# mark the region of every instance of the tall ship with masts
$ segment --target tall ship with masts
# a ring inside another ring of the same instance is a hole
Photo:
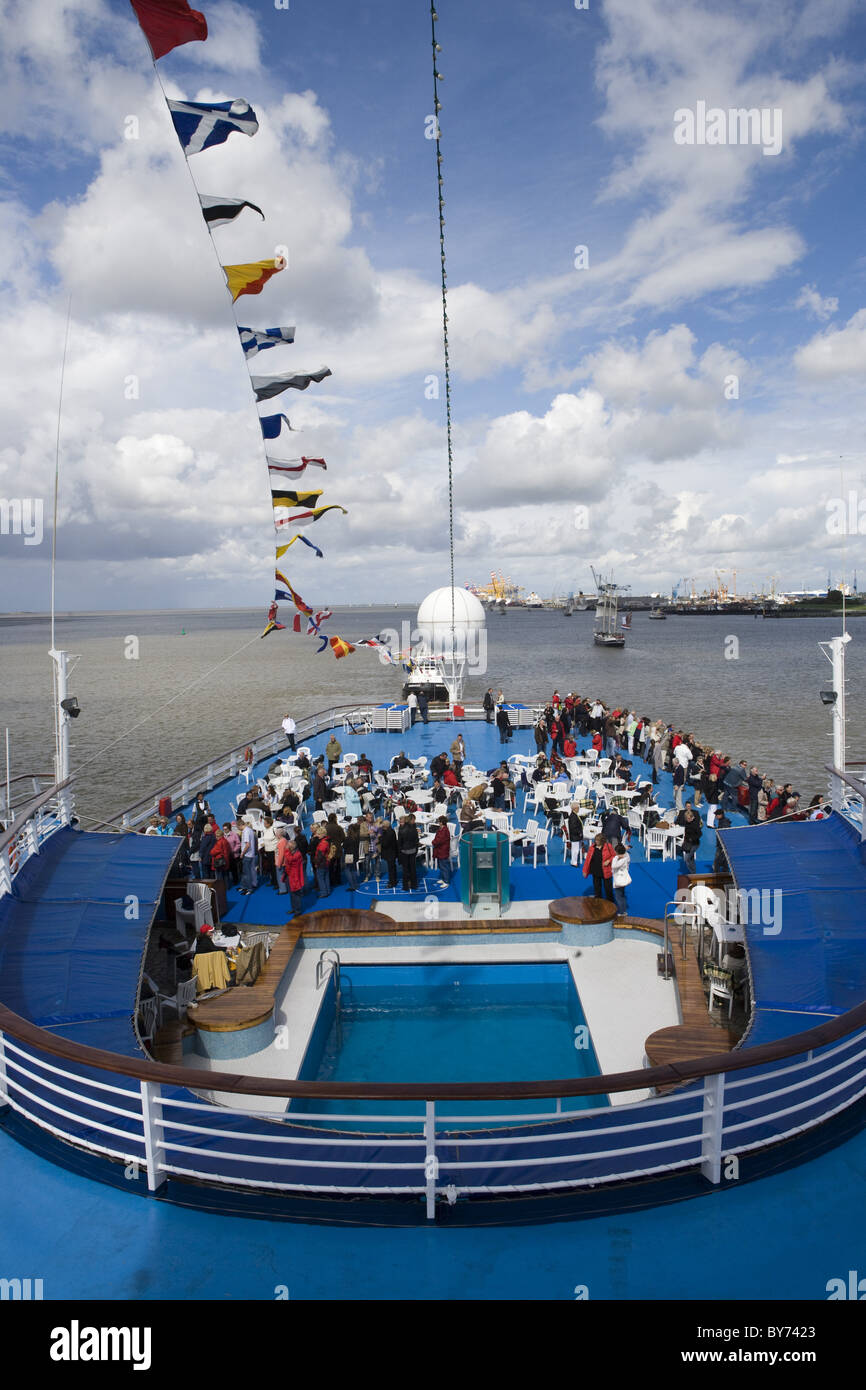
[[[593,631],[593,641],[595,645],[606,647],[621,648],[625,646],[625,629],[618,625],[618,599],[620,592],[624,592],[623,587],[615,583],[612,578],[606,579],[592,568],[598,594]]]

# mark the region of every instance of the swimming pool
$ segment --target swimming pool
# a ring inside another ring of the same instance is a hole
[[[302,1063],[298,1079],[357,1082],[496,1082],[598,1076],[600,1071],[573,977],[566,962],[538,962],[517,964],[344,965],[340,973],[341,1004],[338,1017],[332,977]],[[417,1104],[339,1099],[292,1103],[292,1109],[346,1114],[418,1112]],[[448,1114],[515,1114],[538,1108],[551,1110],[552,1104],[493,1100],[442,1103]],[[563,1109],[589,1108],[608,1104],[605,1096],[563,1100]]]

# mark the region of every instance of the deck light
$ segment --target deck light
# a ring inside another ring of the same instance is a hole
[[[71,696],[60,701],[60,707],[68,714],[70,718],[76,718],[80,715],[81,711],[77,697]]]
[[[823,689],[819,692],[821,701],[825,705],[830,706],[835,704],[837,700],[837,691],[834,689]]]

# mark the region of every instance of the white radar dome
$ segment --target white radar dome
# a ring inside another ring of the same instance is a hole
[[[454,655],[467,654],[467,648],[475,646],[470,635],[482,632],[486,626],[485,610],[479,599],[467,589],[446,586],[433,591],[424,599],[419,608],[416,622],[419,633],[430,650],[438,655],[451,655],[452,599],[453,594]]]

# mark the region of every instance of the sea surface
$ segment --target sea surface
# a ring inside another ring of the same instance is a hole
[[[57,618],[56,643],[77,658],[69,683],[83,710],[71,726],[73,771],[78,770],[76,798],[85,826],[109,817],[190,769],[259,734],[275,729],[288,710],[296,717],[342,703],[363,703],[399,697],[402,673],[363,649],[337,662],[329,650],[317,655],[315,640],[286,631],[259,640],[264,621],[259,610],[63,614]],[[806,798],[827,788],[824,766],[832,756],[831,717],[818,692],[830,684],[831,668],[817,644],[839,633],[839,619],[674,616],[661,623],[637,612],[624,650],[596,649],[591,640],[593,614],[532,610],[488,614],[486,668],[468,676],[465,699],[478,702],[489,684],[513,700],[530,702],[572,690],[694,732],[702,743],[753,763],[775,780],[791,780]],[[11,773],[50,772],[53,743],[49,621],[39,616],[0,616],[0,762],[4,728],[10,729]],[[866,624],[852,618],[847,664],[849,761],[865,756]],[[328,630],[350,639],[373,636],[389,628],[410,637],[417,609],[384,606],[335,609]]]

